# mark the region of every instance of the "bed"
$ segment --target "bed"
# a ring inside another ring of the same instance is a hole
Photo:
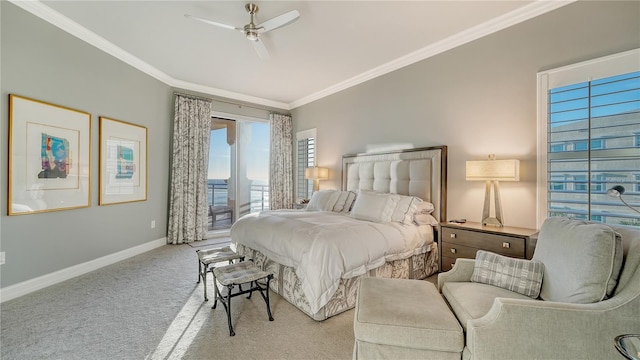
[[[342,156],[342,189],[315,192],[306,210],[278,210],[249,214],[238,220],[231,229],[231,240],[238,252],[253,260],[260,267],[275,274],[270,288],[315,320],[321,321],[354,307],[360,278],[364,276],[394,278],[422,279],[438,271],[437,223],[446,219],[446,146],[440,146],[382,153],[368,153]]]

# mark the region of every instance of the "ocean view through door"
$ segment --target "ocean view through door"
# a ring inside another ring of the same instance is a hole
[[[228,231],[235,220],[246,214],[269,209],[269,190],[268,186],[269,172],[269,147],[270,129],[269,122],[212,118],[211,131],[208,176],[209,232]]]

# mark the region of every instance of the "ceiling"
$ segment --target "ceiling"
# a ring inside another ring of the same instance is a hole
[[[298,10],[301,16],[297,22],[264,34],[262,38],[270,52],[269,60],[261,60],[247,39],[239,32],[209,25],[183,16],[188,14],[218,22],[241,27],[249,22],[249,15],[244,8],[246,1],[11,1],[15,4],[172,86],[251,103],[286,109],[291,109],[486,35],[565,5],[570,2],[528,1],[256,1],[260,8],[256,18],[257,24],[292,10]]]

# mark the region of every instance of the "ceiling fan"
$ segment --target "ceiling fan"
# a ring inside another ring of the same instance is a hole
[[[255,4],[251,3],[247,3],[245,6],[246,11],[250,14],[250,22],[243,27],[238,27],[224,24],[212,21],[187,14],[185,14],[185,17],[200,21],[212,25],[228,29],[235,30],[242,32],[251,43],[261,59],[265,60],[269,58],[269,53],[266,47],[260,38],[260,35],[292,23],[296,21],[300,15],[297,10],[293,10],[278,16],[259,24],[255,24],[255,14],[259,11],[259,7]]]

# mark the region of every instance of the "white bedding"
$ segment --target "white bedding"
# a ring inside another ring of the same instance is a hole
[[[250,214],[243,217],[234,224],[231,230],[232,242],[239,243],[256,250],[278,263],[294,268],[298,277],[302,280],[302,290],[310,303],[311,312],[315,313],[326,304],[336,291],[341,278],[346,279],[364,274],[369,270],[382,266],[387,261],[397,260],[429,251],[429,246],[433,241],[433,228],[427,225],[419,226],[396,223],[378,223],[354,219],[349,214],[326,211],[277,210]]]

